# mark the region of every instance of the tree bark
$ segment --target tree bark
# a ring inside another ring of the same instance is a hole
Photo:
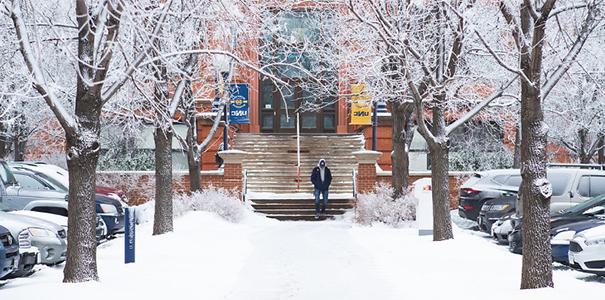
[[[513,168],[518,169],[520,168],[521,164],[521,128],[517,125],[515,129],[514,151],[513,156]]]
[[[429,149],[431,158],[431,176],[433,207],[433,240],[438,241],[452,239],[453,235],[450,212],[449,189],[449,147],[446,132],[446,128],[444,110],[442,106],[445,100],[445,94],[440,94],[435,97],[437,103],[433,108],[433,125],[432,130],[435,140],[428,140]]]
[[[198,152],[197,149],[197,142],[196,137],[195,130],[197,130],[196,125],[195,116],[191,116],[188,129],[186,141],[188,145],[187,157],[188,159],[188,167],[190,182],[190,191],[194,192],[197,191],[201,191],[201,157],[196,157]]]
[[[168,125],[163,124],[168,128],[157,127],[154,134],[155,148],[155,179],[156,183],[155,190],[155,209],[154,218],[153,235],[158,235],[173,231],[173,214],[172,191],[172,132]]]
[[[578,154],[580,163],[585,164],[591,163],[590,162],[592,157],[591,157],[588,144],[588,129],[584,128],[582,128],[578,130],[579,147],[578,152]]]
[[[99,156],[100,146],[98,139],[100,131],[100,119],[101,105],[97,95],[90,95],[83,85],[78,87],[78,93],[76,97],[76,115],[80,121],[80,126],[75,135],[66,134],[67,152],[67,163],[69,174],[69,183],[68,208],[69,212],[68,227],[72,229],[68,231],[68,241],[67,258],[64,270],[64,277],[63,282],[83,282],[98,279],[96,256],[96,204],[95,197],[96,175],[96,168]]]
[[[521,160],[521,175],[523,179],[520,198],[523,203],[522,207],[523,219],[522,229],[523,241],[523,257],[521,289],[527,289],[549,287],[553,287],[552,272],[552,259],[549,233],[550,229],[550,196],[548,189],[553,190],[547,181],[546,168],[547,126],[543,120],[543,114],[539,90],[522,80],[522,96],[521,115],[522,127]]]
[[[391,155],[392,169],[392,178],[393,198],[396,199],[400,197],[404,194],[404,190],[407,189],[409,173],[409,159],[405,150],[405,138],[404,125],[406,121],[401,109],[402,104],[395,100],[392,104],[392,151]]]
[[[598,147],[598,164],[605,164],[605,135],[600,135],[598,136],[599,142]]]
[[[393,120],[392,135],[392,147],[393,147],[391,156],[392,166],[392,186],[394,191],[393,198],[396,199],[405,194],[409,186],[409,147],[414,133],[413,128],[412,116],[414,109],[412,103],[400,103],[395,100],[392,104],[392,116]]]

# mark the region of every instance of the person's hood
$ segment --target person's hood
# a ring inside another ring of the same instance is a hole
[[[323,161],[326,167],[327,165],[326,160],[322,158],[322,159],[319,160],[317,166],[320,167],[321,167],[321,162]]]

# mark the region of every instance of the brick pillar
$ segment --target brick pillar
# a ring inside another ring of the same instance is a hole
[[[242,162],[248,153],[243,151],[237,150],[218,151],[219,155],[224,161],[223,187],[230,190],[234,190],[239,191],[240,195],[243,190],[243,183]]]
[[[376,166],[376,162],[382,153],[377,151],[363,150],[361,151],[353,152],[353,154],[358,163],[356,181],[356,185],[357,193],[364,193],[373,192],[375,185],[377,181]]]

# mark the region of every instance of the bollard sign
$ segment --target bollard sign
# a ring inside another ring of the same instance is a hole
[[[431,178],[423,178],[416,180],[413,184],[414,187],[413,191],[414,195],[418,201],[416,212],[416,220],[418,228],[418,233],[420,236],[433,234],[433,219],[432,196],[432,187]]]
[[[230,93],[229,106],[229,124],[250,124],[249,115],[249,93],[248,84],[230,84],[229,89]]]
[[[125,235],[124,239],[125,247],[125,264],[131,263],[135,263],[135,210],[131,208],[125,208]]]

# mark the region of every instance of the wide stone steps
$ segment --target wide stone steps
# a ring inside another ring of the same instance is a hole
[[[281,220],[315,220],[314,200],[312,195],[313,187],[309,178],[313,169],[321,158],[325,159],[333,177],[326,214],[320,220],[332,218],[343,214],[353,207],[353,180],[352,175],[357,163],[352,153],[363,149],[364,143],[363,136],[350,134],[344,135],[301,135],[300,140],[300,159],[301,165],[300,172],[297,166],[298,157],[297,150],[297,140],[295,135],[277,134],[249,134],[245,133],[236,135],[232,148],[250,153],[242,162],[242,169],[246,171],[246,197],[251,203],[256,212],[261,213],[269,217]],[[254,195],[266,195],[270,197],[254,199]],[[290,197],[293,193],[297,197]]]

